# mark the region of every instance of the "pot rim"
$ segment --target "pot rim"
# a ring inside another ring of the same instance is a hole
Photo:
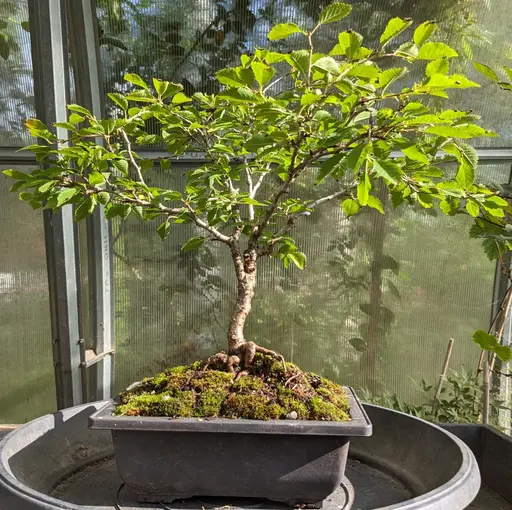
[[[121,430],[154,432],[158,431],[212,433],[274,434],[291,435],[357,436],[372,436],[372,425],[364,409],[352,388],[344,386],[350,405],[351,420],[343,422],[304,420],[260,420],[217,418],[185,418],[113,416],[113,412],[116,405],[115,399],[110,400],[107,404],[89,417],[89,428],[101,430]]]

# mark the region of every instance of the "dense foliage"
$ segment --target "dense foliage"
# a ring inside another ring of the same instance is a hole
[[[144,221],[158,220],[157,234],[164,240],[177,224],[192,223],[198,232],[183,245],[183,250],[197,249],[210,240],[229,246],[238,283],[237,301],[228,333],[229,348],[232,352],[245,343],[244,326],[254,292],[258,262],[265,257],[280,257],[285,267],[293,263],[303,270],[307,260],[293,236],[294,225],[309,218],[325,203],[338,200],[347,219],[366,207],[384,213],[382,197],[388,197],[394,206],[411,205],[438,209],[448,216],[467,214],[475,219],[469,235],[482,238],[488,258],[500,258],[511,245],[507,186],[488,186],[475,182],[476,152],[466,141],[495,134],[479,126],[477,114],[437,106],[449,97],[449,91],[480,86],[452,69],[459,54],[452,47],[435,39],[437,25],[427,20],[407,35],[413,21],[398,17],[391,19],[383,31],[378,49],[364,46],[362,36],[350,29],[339,34],[337,43],[328,54],[315,52],[313,41],[319,26],[339,21],[349,14],[352,6],[336,2],[324,8],[315,27],[300,27],[292,22],[276,25],[267,36],[273,41],[291,37],[304,41],[305,49],[287,52],[258,49],[252,54],[242,54],[240,65],[219,71],[216,75],[221,91],[212,95],[197,93],[188,97],[181,85],[156,79],[148,83],[135,73],[124,76],[131,90],[108,94],[122,114],[101,121],[80,105],[70,105],[69,119],[50,128],[35,118],[26,122],[30,133],[43,141],[30,147],[44,167],[27,174],[8,169],[5,174],[19,181],[11,188],[35,208],[57,209],[73,203],[77,222],[103,205],[108,218],[136,216]],[[174,189],[146,185],[145,176],[157,166],[154,159],[145,157],[135,146],[163,146],[169,155],[158,160],[158,167],[165,172],[173,172],[171,160],[193,150],[203,153],[207,163],[186,173],[181,187]],[[336,191],[310,199],[302,198],[298,184],[312,174],[319,191],[326,181],[338,182]],[[493,350],[503,359],[510,359],[510,350],[480,331],[473,338],[483,347]],[[415,83],[407,72],[422,65],[423,78]],[[448,164],[456,161],[456,171]]]

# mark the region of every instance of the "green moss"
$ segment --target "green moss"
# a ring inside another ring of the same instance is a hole
[[[297,412],[297,419],[308,419],[309,411],[304,401],[299,398],[293,391],[288,388],[286,388],[282,385],[277,385],[277,403],[283,408],[285,417],[292,412]]]
[[[139,415],[148,416],[190,417],[194,416],[194,408],[195,400],[193,392],[189,391],[185,391],[177,395],[166,392],[155,394],[147,394],[134,396],[130,398],[128,403],[117,407],[115,414],[133,416]]]
[[[259,420],[263,420],[278,419],[284,416],[282,407],[275,403],[270,403],[266,397],[258,395],[251,395],[230,393],[224,401],[222,408],[222,415],[228,418],[239,418]]]
[[[219,392],[215,390],[206,390],[197,395],[196,398],[194,416],[199,417],[218,417],[221,413],[221,408],[226,396],[225,392]]]
[[[260,391],[264,390],[264,383],[262,379],[258,377],[254,376],[244,376],[234,382],[232,390],[238,393],[246,393],[254,391]]]
[[[252,374],[235,379],[234,374],[206,368],[204,362],[196,362],[191,365],[171,368],[151,378],[144,379],[139,386],[121,394],[121,405],[117,407],[115,414],[133,416],[203,417],[220,417],[265,420],[286,418],[290,413],[295,412],[298,419],[344,421],[349,419],[349,406],[347,396],[340,386],[315,374],[303,372],[293,364],[285,364],[270,356],[256,354]]]
[[[313,420],[328,421],[346,421],[350,419],[349,415],[344,410],[339,408],[331,402],[326,401],[320,397],[313,397],[308,401],[307,405],[309,409],[309,419]]]
[[[202,372],[194,373],[190,383],[196,391],[202,392],[200,391],[212,390],[227,393],[227,389],[232,385],[234,378],[234,374],[213,370]]]

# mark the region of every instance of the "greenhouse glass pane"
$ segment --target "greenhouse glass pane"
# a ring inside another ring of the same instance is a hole
[[[294,268],[284,269],[278,260],[264,261],[259,270],[258,289],[253,311],[248,320],[247,337],[263,345],[272,347],[303,367],[352,385],[380,392],[388,389],[413,402],[420,394],[409,378],[435,380],[440,371],[449,338],[456,339],[451,368],[476,368],[479,351],[471,340],[472,331],[489,325],[495,265],[487,260],[478,242],[468,238],[469,219],[461,216],[451,218],[423,209],[399,209],[383,216],[376,211],[366,210],[349,221],[342,215],[338,205],[330,203],[297,225],[295,239],[310,261],[305,272]],[[235,290],[235,280],[227,248],[219,243],[208,243],[198,252],[182,252],[179,247],[195,232],[192,226],[175,226],[169,238],[163,243],[155,232],[156,225],[129,218],[114,225],[114,273],[116,293],[116,384],[118,390],[132,381],[166,366],[189,362],[225,348],[226,333]],[[510,165],[481,165],[480,172],[487,181],[501,182],[508,181]],[[156,172],[148,184],[180,186],[176,180]],[[181,175],[192,166],[175,165],[173,175]]]
[[[0,215],[2,222],[0,233],[0,342],[1,349],[0,369],[0,423],[22,423],[36,417],[55,410],[55,394],[46,259],[42,215],[36,213],[9,190],[13,181],[0,174]],[[29,169],[23,167],[14,167],[21,172]],[[0,163],[0,170],[11,168]]]
[[[215,91],[218,85],[212,78],[217,70],[237,62],[240,55],[269,44],[266,38],[269,28],[278,22],[294,22],[310,28],[318,18],[319,12],[332,0],[175,0],[171,2],[167,0],[98,0],[98,13],[101,36],[100,40],[106,91],[124,90],[123,77],[126,72],[137,72],[150,82],[153,77],[184,83],[185,93],[197,91]],[[472,60],[483,62],[495,68],[512,65],[512,34],[509,28],[512,0],[418,0],[414,2],[403,0],[347,1],[353,4],[353,14],[345,20],[325,26],[315,34],[315,43],[319,49],[332,48],[338,32],[351,28],[364,35],[368,46],[375,47],[386,22],[393,16],[412,17],[417,23],[436,19],[440,27],[436,37],[441,38],[453,46],[462,58],[452,66],[452,72],[465,72],[482,84],[484,90],[453,92],[452,96],[457,107],[463,109],[470,108],[482,115],[485,126],[494,129],[500,134],[500,138],[485,138],[474,142],[479,146],[510,146],[512,139],[512,92],[503,90],[473,70]],[[286,50],[291,45],[298,46],[300,42],[296,36],[288,40],[274,42],[274,47]],[[413,69],[411,78],[423,77],[424,61]],[[500,72],[501,79],[506,79],[506,74]],[[389,66],[401,64],[389,62]]]
[[[26,119],[35,115],[33,103],[33,82],[30,43],[30,36],[28,32],[28,12],[26,0],[0,0],[0,146],[17,147],[29,142],[30,138],[23,125]]]

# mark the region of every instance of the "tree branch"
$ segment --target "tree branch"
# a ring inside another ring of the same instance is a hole
[[[267,168],[267,173],[262,173],[262,174],[256,183],[254,184],[252,192],[250,196],[250,197],[254,199],[256,196],[257,192],[261,185],[264,179],[268,174],[269,170],[269,168]]]
[[[122,128],[119,131],[126,145],[127,150],[129,157],[130,162],[136,171],[138,179],[141,184],[146,185],[143,177],[141,167],[137,163],[134,157],[131,147],[131,143],[126,133]]]
[[[338,191],[330,195],[320,198],[308,205],[307,204],[308,209],[313,209],[325,202],[335,199],[341,196],[346,195],[348,191],[353,185],[353,184],[347,188]]]
[[[245,169],[248,186],[248,189],[249,197],[253,199],[253,184],[252,177],[249,170],[246,165]],[[249,221],[253,221],[255,216],[254,210],[254,206],[251,204],[248,205],[249,213]]]
[[[216,239],[226,244],[231,245],[233,242],[233,238],[222,233],[215,228],[209,225],[203,220],[199,217],[189,204],[185,203],[185,205],[188,210],[188,215],[196,225],[202,228],[208,232]]]

